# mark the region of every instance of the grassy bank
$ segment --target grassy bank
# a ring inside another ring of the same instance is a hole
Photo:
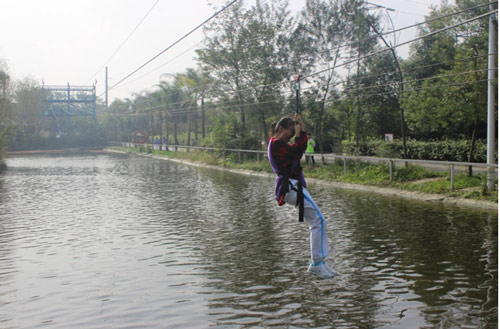
[[[431,171],[418,166],[398,167],[394,168],[393,180],[390,181],[389,167],[385,164],[370,164],[353,161],[349,163],[347,173],[344,173],[343,163],[323,165],[319,164],[314,168],[304,165],[303,171],[306,178],[313,178],[331,182],[340,182],[394,188],[409,191],[415,191],[452,197],[487,201],[498,202],[498,190],[488,192],[486,188],[486,176],[474,176],[470,177],[466,174],[456,174],[454,182],[455,190],[451,193],[449,173]],[[241,163],[230,157],[223,158],[220,154],[202,151],[181,152],[161,151],[152,151],[153,154],[171,158],[182,159],[212,165],[217,165],[230,168],[273,173],[267,161],[246,160]],[[111,149],[139,153],[139,149],[116,147]]]

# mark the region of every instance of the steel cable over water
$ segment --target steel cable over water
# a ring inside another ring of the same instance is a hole
[[[440,33],[461,25],[471,22],[489,15],[497,11],[495,10],[488,13],[481,15],[475,17],[459,23],[455,24],[450,27],[446,27],[437,31],[432,32],[425,35],[393,46],[392,48],[396,48],[409,43],[429,37],[435,34]],[[468,11],[491,4],[489,3],[484,4],[466,9],[446,15],[438,17],[392,31],[384,32],[379,35],[384,35],[400,31],[406,29],[429,23],[447,17],[459,14]],[[344,66],[357,61],[361,59],[368,58],[372,56],[384,53],[391,49],[384,49],[374,52],[362,57],[357,57],[354,59],[349,59],[348,61],[334,67],[304,75],[304,79],[310,76],[313,76],[323,72],[332,70],[336,68]],[[251,88],[263,87],[276,86],[292,82],[293,81],[280,81],[280,82],[254,87]],[[377,36],[373,36],[367,39],[378,38],[378,34]],[[352,44],[348,44],[340,47],[346,47]],[[200,90],[206,87],[199,87]],[[495,1],[490,3],[497,3]],[[359,41],[352,43],[355,44]]]

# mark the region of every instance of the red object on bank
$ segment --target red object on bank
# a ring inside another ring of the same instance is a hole
[[[132,143],[135,144],[143,144],[147,143],[148,139],[148,135],[145,132],[137,130],[131,134],[132,138]]]

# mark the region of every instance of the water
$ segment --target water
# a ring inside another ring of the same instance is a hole
[[[273,198],[273,179],[243,176],[215,170],[201,169],[154,159],[100,154],[74,156],[46,156],[9,158],[9,171],[0,176],[0,328],[239,328],[256,327],[301,328],[497,328],[497,305],[498,231],[496,214],[317,186],[309,188],[329,222],[329,236],[332,248],[331,265],[341,276],[332,280],[318,280],[305,273],[308,257],[308,232],[304,223],[298,223],[296,213],[289,207],[278,207]]]

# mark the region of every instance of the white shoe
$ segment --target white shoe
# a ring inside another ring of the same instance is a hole
[[[325,262],[324,261],[326,269],[334,276],[338,276],[338,273],[330,268],[328,264]]]
[[[332,278],[338,275],[335,271],[331,270],[326,263],[326,262],[322,261],[321,262],[315,263],[313,265],[312,261],[309,265],[307,272],[311,273],[321,278],[325,279]]]

